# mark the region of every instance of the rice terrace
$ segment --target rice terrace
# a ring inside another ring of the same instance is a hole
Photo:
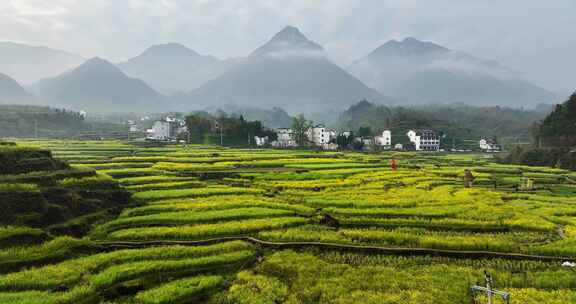
[[[472,286],[485,286],[485,272],[493,278],[492,288],[510,296],[490,296],[491,303],[576,303],[576,272],[570,265],[576,261],[576,173],[560,169],[497,164],[490,155],[404,152],[322,152],[305,150],[239,149],[197,145],[150,146],[119,141],[23,140],[0,146],[0,204],[2,212],[0,235],[0,303],[420,303],[487,303],[487,293],[471,291]],[[470,187],[466,187],[466,169],[476,178]]]

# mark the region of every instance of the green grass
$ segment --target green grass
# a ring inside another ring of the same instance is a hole
[[[133,228],[116,231],[111,233],[108,238],[114,240],[157,240],[161,239],[174,240],[196,240],[204,238],[211,238],[251,234],[266,230],[279,229],[301,225],[307,223],[306,219],[294,217],[281,218],[270,219],[254,219],[212,224],[204,224],[189,226],[165,227]]]
[[[167,304],[188,301],[216,290],[222,286],[224,282],[224,278],[221,276],[199,276],[195,277],[189,278],[174,281],[137,294],[135,298],[141,303],[148,304]]]

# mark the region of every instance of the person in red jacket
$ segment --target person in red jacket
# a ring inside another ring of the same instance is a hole
[[[392,159],[390,165],[392,170],[395,171],[397,170],[398,166],[398,165],[395,159]]]

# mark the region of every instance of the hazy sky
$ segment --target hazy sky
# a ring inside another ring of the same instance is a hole
[[[432,41],[453,49],[464,51],[479,57],[498,60],[503,64],[523,73],[525,77],[549,89],[565,95],[576,88],[576,0],[0,0],[0,41],[14,41],[63,49],[89,57],[96,55],[118,61],[136,55],[152,44],[168,42],[180,42],[201,53],[211,54],[222,58],[244,56],[263,43],[272,35],[288,24],[299,27],[309,38],[323,45],[335,61],[344,65],[364,55],[389,39],[409,36]]]

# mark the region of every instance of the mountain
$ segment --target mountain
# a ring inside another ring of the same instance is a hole
[[[99,58],[92,58],[77,68],[53,78],[42,80],[35,85],[35,91],[43,103],[60,106],[75,110],[83,110],[97,112],[139,112],[155,110],[166,110],[163,96],[138,79],[131,78],[125,75],[119,68],[107,61]]]
[[[541,103],[548,103],[554,100],[555,96],[548,91],[524,80],[514,72],[494,61],[483,60],[467,54],[449,49],[431,42],[420,41],[414,38],[407,38],[401,41],[392,40],[379,47],[363,58],[352,64],[348,69],[351,73],[372,87],[405,103],[415,104],[428,103],[464,103],[474,105],[498,105],[518,107],[523,106],[534,106]]]
[[[564,103],[556,105],[553,111],[542,120],[535,133],[537,134],[539,144],[549,147],[553,147],[557,148],[562,147],[572,147],[576,146],[576,93],[574,93]]]
[[[27,103],[31,101],[31,97],[27,91],[15,80],[8,76],[4,74],[0,73],[0,104],[16,104]]]
[[[10,42],[0,42],[0,71],[9,75],[21,83],[27,85],[47,77],[52,77],[81,64],[85,61],[81,56],[63,51],[42,47],[32,46]]]
[[[189,99],[209,105],[220,105],[233,103],[243,106],[261,107],[266,108],[281,107],[289,111],[304,112],[312,112],[323,111],[327,109],[344,108],[357,101],[365,98],[376,101],[383,101],[387,100],[380,94],[369,88],[353,76],[327,59],[321,46],[305,37],[297,28],[288,26],[274,36],[265,44],[218,77],[208,82],[190,94]]]
[[[141,79],[151,86],[155,89],[165,94],[172,94],[178,92],[184,92],[194,89],[221,74],[225,66],[223,62],[212,56],[201,55],[183,45],[175,43],[156,45],[150,47],[141,54],[118,65],[127,75]]]

